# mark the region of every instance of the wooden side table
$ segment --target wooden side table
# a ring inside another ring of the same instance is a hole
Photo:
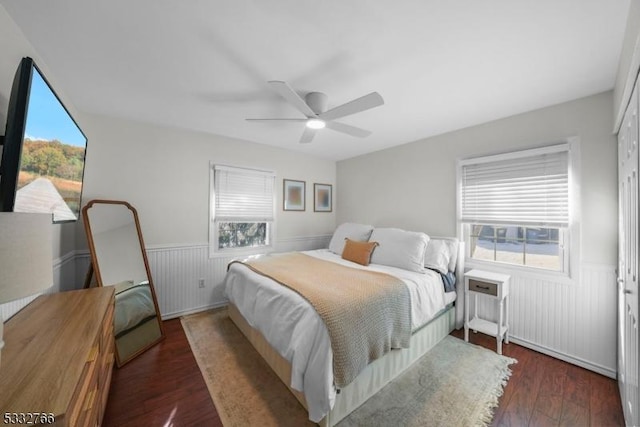
[[[464,328],[464,335],[465,341],[469,342],[469,329],[487,334],[496,337],[497,345],[497,353],[502,355],[502,342],[509,343],[508,301],[510,276],[508,275],[474,269],[465,273],[465,300],[464,313],[465,317]],[[478,296],[486,296],[498,301],[497,323],[479,318],[477,306]],[[470,321],[470,294],[474,294],[474,310],[473,317]]]

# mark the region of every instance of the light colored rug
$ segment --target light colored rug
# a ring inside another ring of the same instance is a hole
[[[491,423],[493,411],[511,373],[509,366],[516,360],[448,336],[407,371],[384,388],[340,423],[339,427],[354,426],[481,426]],[[222,422],[226,426],[298,426],[311,425],[304,409],[263,360],[229,318],[225,308],[182,317],[182,324]]]

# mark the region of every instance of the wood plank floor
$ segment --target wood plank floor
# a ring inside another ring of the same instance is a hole
[[[222,426],[183,330],[179,318],[163,322],[167,336],[163,342],[121,368],[115,369],[103,424],[104,427],[147,426]],[[513,373],[494,416],[492,426],[588,426],[599,427],[624,425],[617,384],[614,380],[511,343],[503,347],[503,353],[518,360],[517,364],[512,366]],[[495,339],[482,334],[471,334],[471,342],[495,350]],[[452,335],[462,338],[462,331],[454,331]]]
[[[192,426],[223,427],[212,401],[179,319],[172,319],[163,323],[167,338],[121,368],[114,368],[111,387],[103,421],[105,427],[120,427],[157,426],[166,427]]]
[[[601,375],[512,343],[503,346],[503,354],[518,360],[517,364],[510,366],[513,373],[499,402],[499,406],[494,414],[492,426],[591,426],[595,427],[616,426],[624,426],[623,414],[616,381]],[[495,338],[479,333],[470,333],[470,342],[495,351],[496,345]],[[451,334],[463,340],[463,329]]]

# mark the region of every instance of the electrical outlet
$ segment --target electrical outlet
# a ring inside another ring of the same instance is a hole
[[[201,278],[198,283],[199,283],[199,288],[204,288],[205,286],[205,279]]]

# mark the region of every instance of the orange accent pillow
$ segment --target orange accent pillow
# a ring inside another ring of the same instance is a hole
[[[355,241],[345,238],[345,245],[342,254],[342,258],[359,264],[365,266],[369,265],[372,254],[375,248],[379,245],[378,242],[363,242]]]

